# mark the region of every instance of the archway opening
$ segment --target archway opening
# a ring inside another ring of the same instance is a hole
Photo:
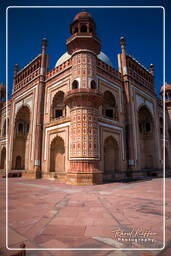
[[[1,169],[5,169],[6,165],[6,149],[7,148],[3,147],[1,153],[1,168],[0,166]]]
[[[24,105],[18,110],[18,111],[16,115],[15,122],[14,131],[13,148],[12,165],[12,169],[23,170],[28,168],[29,144],[29,138],[28,133],[29,135],[30,119],[30,111],[28,106]]]
[[[117,106],[116,102],[115,97],[110,91],[105,91],[104,96],[104,101],[102,110],[103,112],[103,116],[110,119],[117,120],[118,120],[118,113]]]
[[[54,138],[51,144],[50,151],[50,171],[52,172],[56,172],[60,173],[65,172],[65,148],[63,139],[60,137],[58,136]]]
[[[115,172],[119,170],[119,149],[117,141],[111,136],[110,136],[106,138],[104,144],[104,179],[106,180],[110,180],[114,178],[115,176]]]
[[[140,143],[140,161],[141,169],[152,169],[155,167],[155,163],[154,144],[155,146],[154,137],[154,130],[153,119],[151,113],[146,106],[143,106],[139,109],[138,114],[139,133]]]

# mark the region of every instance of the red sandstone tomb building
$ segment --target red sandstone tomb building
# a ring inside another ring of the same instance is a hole
[[[0,129],[0,168],[4,170],[6,164],[9,171],[14,170],[21,170],[23,176],[32,177],[52,178],[64,181],[69,184],[95,184],[122,179],[126,177],[133,177],[151,175],[160,175],[163,165],[163,110],[162,101],[156,97],[154,85],[154,69],[153,65],[147,70],[126,52],[125,38],[120,38],[121,52],[118,56],[119,71],[114,69],[110,60],[101,50],[101,41],[96,35],[96,25],[90,14],[86,12],[81,12],[76,15],[70,26],[71,37],[66,40],[67,52],[62,55],[52,70],[48,71],[48,57],[46,53],[47,39],[42,39],[42,52],[20,71],[15,64],[14,75],[14,82],[12,96],[8,103],[8,112],[6,112],[6,105],[3,100],[5,96],[5,87],[0,85]],[[171,152],[171,85],[165,84],[166,110],[166,168],[171,168],[171,160],[169,156]],[[8,128],[8,157],[6,157],[6,128]],[[163,86],[160,93],[163,95]]]

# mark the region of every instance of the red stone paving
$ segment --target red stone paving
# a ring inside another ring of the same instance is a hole
[[[129,183],[114,183],[92,186],[73,186],[47,180],[32,180],[20,178],[11,178],[9,181],[9,187],[8,191],[9,203],[8,217],[9,225],[8,231],[9,247],[14,248],[18,248],[19,244],[24,242],[27,248],[128,248],[161,248],[163,243],[163,179],[155,179],[148,181]],[[91,251],[80,250],[68,251],[27,251],[28,256],[35,255],[46,256],[50,255],[71,256],[76,255],[121,256],[151,256],[156,255],[165,256],[171,256],[171,187],[171,179],[166,179],[167,194],[166,211],[166,249],[162,251],[118,251],[114,250],[104,251],[99,251],[95,250]],[[119,229],[125,232],[129,231],[134,227],[136,229],[150,230],[153,234],[154,242],[131,241],[133,242],[117,240],[114,230]],[[5,246],[5,180],[1,180],[1,204],[0,227],[2,234],[0,239],[1,247]]]

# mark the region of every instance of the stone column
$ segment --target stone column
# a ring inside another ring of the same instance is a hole
[[[35,143],[35,152],[34,167],[36,174],[36,178],[41,178],[41,174],[42,170],[41,169],[42,149],[42,145],[43,127],[43,122],[44,108],[44,104],[45,84],[45,77],[47,66],[47,57],[46,53],[47,41],[48,40],[44,39],[42,41],[42,56],[41,61],[40,76],[40,80],[38,86],[38,90],[37,109],[36,130]]]

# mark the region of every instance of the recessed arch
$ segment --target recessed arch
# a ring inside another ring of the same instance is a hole
[[[118,110],[115,97],[112,92],[108,91],[105,91],[104,94],[103,99],[104,97],[103,109],[102,107],[103,115],[104,117],[115,120],[118,120]]]
[[[66,108],[64,102],[64,92],[62,91],[58,91],[54,96],[52,101],[51,112],[51,117],[54,118],[58,118],[66,115]]]
[[[64,141],[61,137],[57,136],[52,140],[50,148],[50,171],[53,172],[61,173],[65,172],[65,148]]]
[[[109,136],[105,139],[104,144],[104,179],[108,180],[112,179],[115,176],[115,172],[119,170],[120,164],[119,150],[119,146],[116,140],[113,136]]]
[[[138,110],[138,116],[139,128],[139,132],[143,135],[147,135],[148,133],[148,135],[152,134],[153,126],[153,117],[150,111],[146,105],[141,105]]]
[[[13,144],[12,163],[12,169],[21,169],[23,170],[28,168],[28,163],[27,159],[29,155],[29,140],[30,122],[30,118],[31,114],[30,109],[28,105],[24,104],[18,110],[16,114],[15,121],[14,129],[15,129],[14,133]]]
[[[155,149],[154,130],[154,124],[153,117],[150,111],[146,105],[143,105],[139,107],[138,112],[138,120],[139,132],[139,136],[140,144],[139,142],[140,156],[140,168],[143,169],[151,169],[155,168],[156,160],[155,153]]]

